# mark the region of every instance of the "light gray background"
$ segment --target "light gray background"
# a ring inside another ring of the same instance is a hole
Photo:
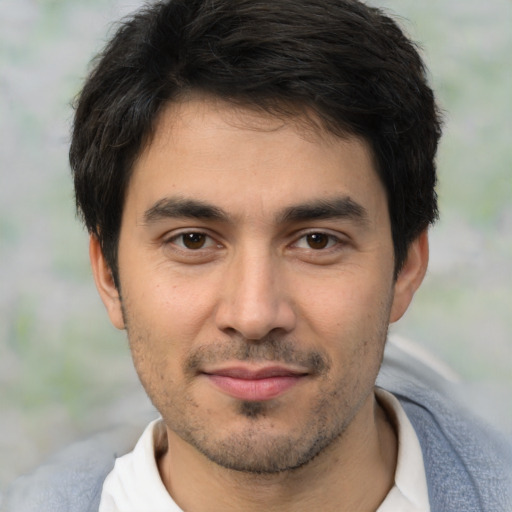
[[[102,46],[112,21],[141,3],[109,0],[0,0],[0,489],[17,474],[30,468],[53,450],[89,433],[134,416],[146,406],[132,367],[124,334],[116,332],[109,324],[92,282],[87,256],[87,236],[75,218],[67,157],[72,98],[78,91],[90,57]],[[373,1],[375,5],[386,6],[405,18],[401,22],[413,38],[422,42],[424,55],[432,74],[432,81],[446,114],[445,134],[439,156],[440,196],[442,219],[431,233],[431,268],[411,310],[392,331],[413,339],[445,361],[464,379],[467,398],[494,424],[512,434],[512,190],[511,68],[512,42],[512,3],[508,0],[430,0],[426,3],[409,0]]]

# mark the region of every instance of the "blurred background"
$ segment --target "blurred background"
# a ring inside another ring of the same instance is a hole
[[[103,46],[113,21],[135,9],[142,2],[111,0],[0,0],[0,492],[11,479],[37,464],[52,451],[82,437],[137,415],[148,406],[132,367],[125,336],[111,327],[95,290],[88,262],[88,237],[75,217],[67,153],[72,112],[70,105],[86,73],[89,60]],[[392,332],[410,338],[450,365],[463,381],[467,401],[498,428],[512,435],[512,123],[512,2],[508,0],[431,0],[425,3],[408,0],[373,0],[373,4],[394,11],[403,27],[421,46],[441,105],[446,113],[445,133],[439,156],[441,222],[431,232],[431,263],[427,278],[405,318],[392,328]]]

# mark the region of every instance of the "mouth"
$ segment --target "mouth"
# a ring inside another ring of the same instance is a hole
[[[230,367],[215,369],[201,372],[207,378],[213,386],[222,392],[234,398],[247,401],[264,401],[273,399],[283,394],[300,383],[310,374],[281,366],[270,366],[258,368],[254,368],[246,366],[232,366]]]

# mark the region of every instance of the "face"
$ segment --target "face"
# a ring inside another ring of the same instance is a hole
[[[135,366],[145,389],[167,424],[170,447],[183,443],[221,466],[244,471],[273,472],[299,467],[341,440],[357,434],[373,413],[373,387],[382,356],[388,324],[402,314],[412,295],[393,279],[394,261],[386,194],[376,174],[367,144],[355,138],[340,139],[312,129],[295,119],[282,120],[213,100],[197,98],[168,108],[160,118],[154,138],[137,161],[126,195],[119,244],[120,297],[107,276],[101,254],[93,239],[91,252],[97,283],[114,325],[127,330]]]

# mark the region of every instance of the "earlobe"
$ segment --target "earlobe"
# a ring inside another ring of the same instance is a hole
[[[122,311],[120,295],[113,278],[112,273],[105,259],[99,242],[96,236],[90,234],[89,249],[89,253],[92,270],[96,286],[112,323],[116,328],[121,329],[125,328]]]
[[[406,260],[395,282],[394,295],[390,318],[390,323],[396,322],[403,316],[412,300],[414,294],[421,284],[425,275],[428,265],[429,253],[428,234],[426,229],[410,244]]]

